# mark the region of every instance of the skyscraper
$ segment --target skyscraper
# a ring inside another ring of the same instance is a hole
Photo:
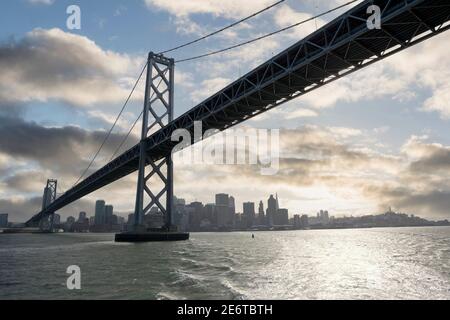
[[[215,207],[216,207],[215,204],[206,204],[204,208],[204,215],[205,219],[207,219],[212,223],[210,224],[216,225],[217,223],[217,219]]]
[[[70,226],[72,226],[75,222],[75,218],[71,216],[69,216],[66,220],[66,224]]]
[[[127,223],[129,226],[133,226],[135,222],[134,220],[135,216],[134,213],[132,213],[128,215],[128,218]]]
[[[229,226],[232,224],[232,220],[230,216],[230,202],[229,195],[227,194],[216,194],[215,198],[216,202],[217,226],[222,227]]]
[[[293,220],[294,229],[300,229],[301,227],[300,215],[296,214],[295,213]]]
[[[87,216],[86,212],[83,211],[79,213],[79,215],[78,222],[80,223],[84,223],[85,220]]]
[[[308,228],[309,226],[309,220],[307,215],[302,215],[300,218],[301,229],[302,228]]]
[[[228,207],[230,203],[229,196],[228,194],[216,194],[215,197],[216,206],[224,205]]]
[[[266,224],[264,210],[264,206],[262,201],[260,201],[258,211],[258,224],[262,225]]]
[[[103,225],[105,222],[105,201],[103,200],[98,200],[96,201],[95,210],[95,221],[94,219],[95,225]]]
[[[61,217],[60,215],[55,213],[53,216],[53,224],[55,225],[59,225],[61,222]]]
[[[288,225],[289,223],[288,209],[278,209],[274,220],[274,224],[279,225]]]
[[[317,217],[320,222],[320,223],[324,224],[328,224],[329,222],[329,215],[328,211],[321,210],[317,213]]]
[[[235,200],[233,196],[230,196],[229,199],[229,216],[230,222],[233,226],[234,225],[235,219],[236,210],[235,209]]]
[[[191,231],[195,231],[199,229],[200,227],[201,222],[204,216],[204,207],[202,203],[197,201],[190,203],[187,207],[187,209],[189,213],[189,228]]]
[[[112,225],[113,223],[113,206],[111,205],[106,205],[105,207],[105,211],[104,224],[108,225]]]
[[[8,224],[8,215],[7,213],[3,213],[1,214],[0,215],[0,228],[7,228]]]
[[[247,203],[243,203],[243,213],[245,226],[248,228],[253,226],[255,217],[255,204],[252,202],[245,202]]]
[[[273,226],[274,222],[275,215],[277,214],[277,201],[273,196],[271,194],[268,200],[268,205],[266,217],[267,219],[267,225],[272,226]]]

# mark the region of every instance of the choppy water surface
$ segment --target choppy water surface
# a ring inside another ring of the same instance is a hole
[[[256,238],[252,239],[250,233],[192,233],[190,241],[167,243],[121,244],[113,243],[113,234],[0,235],[0,299],[277,299],[450,299],[450,227],[433,228],[399,228],[352,230],[322,230],[255,233]],[[66,268],[70,265],[79,265],[82,273],[82,290],[70,292],[66,287]]]

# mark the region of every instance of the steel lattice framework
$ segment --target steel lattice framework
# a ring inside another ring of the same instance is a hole
[[[145,149],[149,162],[165,158],[176,144],[171,141],[171,135],[176,129],[183,128],[193,131],[194,121],[202,121],[204,131],[211,129],[224,130],[273,108],[281,104],[363,68],[445,31],[449,28],[450,4],[448,0],[367,0],[354,7],[307,37],[293,45],[251,71],[176,119],[163,128],[146,138]],[[139,166],[140,145],[136,145],[81,182],[57,199],[48,209],[41,212],[28,222],[32,222],[100,188],[137,170]],[[366,10],[369,5],[378,5],[381,9],[381,29],[368,29],[367,24],[368,15]]]
[[[171,154],[166,154],[162,159],[154,159],[146,152],[147,148],[147,139],[153,130],[158,129],[162,129],[170,123],[173,119],[174,97],[174,60],[165,58],[161,55],[150,53],[148,58],[147,69],[147,74],[141,135],[137,190],[135,212],[135,229],[143,225],[143,218],[155,204],[166,218],[166,226],[170,227],[172,223],[173,176],[173,166]],[[162,187],[158,193],[154,195],[153,191],[157,186],[150,180],[155,177],[162,183]],[[144,204],[145,196],[151,198],[148,204]],[[148,164],[151,168],[149,172],[145,172]],[[161,198],[165,196],[165,204],[162,203]]]
[[[46,211],[47,208],[56,200],[57,196],[57,179],[48,179],[43,195],[42,207],[42,211]],[[42,230],[47,230],[52,231],[54,222],[54,216],[55,212],[51,211],[46,215],[39,221],[39,228]]]

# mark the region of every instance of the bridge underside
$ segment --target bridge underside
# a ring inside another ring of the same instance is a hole
[[[224,130],[273,108],[283,103],[351,73],[449,29],[450,5],[449,0],[374,0],[361,3],[304,39],[298,42],[237,80],[176,119],[149,137],[146,142],[148,156],[155,161],[168,155],[177,143],[171,141],[171,133],[182,127],[193,132],[194,121],[202,121],[204,131],[211,129]],[[137,170],[139,161],[140,145],[136,145],[94,173],[61,196],[46,209],[29,220],[26,224],[31,225],[47,215],[88,194]],[[381,29],[368,30],[366,8],[373,3],[381,8],[382,16]]]

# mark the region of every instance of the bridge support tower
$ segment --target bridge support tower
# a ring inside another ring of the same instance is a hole
[[[57,179],[48,179],[47,184],[44,190],[43,196],[42,207],[43,212],[50,204],[56,200],[57,194]],[[54,211],[51,214],[40,220],[39,225],[39,229],[43,232],[53,232],[54,222]]]
[[[164,127],[173,120],[174,102],[174,60],[167,58],[160,54],[150,52],[148,56],[147,69],[142,126],[140,146],[140,152],[137,187],[134,217],[134,230],[116,235],[116,241],[129,242],[156,241],[186,240],[190,237],[188,233],[178,232],[174,224],[173,183],[173,167],[171,149],[163,159],[153,159],[151,154],[147,153],[146,139],[153,133]],[[160,230],[150,231],[144,221],[145,215],[149,213],[153,207],[164,215],[164,227]]]

